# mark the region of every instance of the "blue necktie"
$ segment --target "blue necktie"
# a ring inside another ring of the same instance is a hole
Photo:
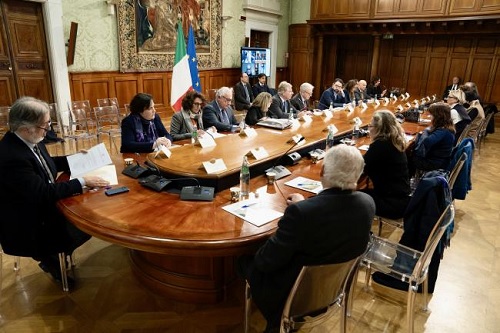
[[[222,109],[221,112],[221,119],[224,124],[228,124],[228,125],[230,124],[229,121],[227,113],[225,109]]]

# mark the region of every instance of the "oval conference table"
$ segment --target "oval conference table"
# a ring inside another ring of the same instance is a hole
[[[288,181],[299,176],[318,180],[322,162],[313,165],[308,158],[289,168],[292,174],[269,186],[263,174],[265,168],[279,162],[284,153],[288,150],[304,153],[320,146],[324,147],[325,129],[328,124],[335,124],[341,134],[350,132],[353,126],[351,120],[359,116],[364,126],[369,123],[375,107],[371,106],[364,111],[359,107],[352,112],[338,111],[329,119],[315,114],[310,122],[296,122],[290,129],[280,130],[256,128],[257,136],[248,137],[236,134],[230,134],[216,140],[218,146],[210,148],[197,147],[190,144],[171,149],[172,155],[168,159],[164,156],[155,159],[153,154],[143,155],[125,154],[113,157],[117,169],[119,186],[128,186],[129,192],[109,197],[101,190],[60,200],[58,206],[66,217],[82,230],[94,236],[130,249],[131,265],[136,276],[144,285],[157,293],[178,301],[196,303],[212,303],[220,301],[224,296],[225,286],[235,279],[235,261],[238,256],[245,253],[253,253],[277,228],[277,219],[258,227],[225,211],[221,207],[230,204],[229,186],[237,186],[239,171],[243,155],[253,149],[264,147],[270,156],[261,159],[249,158],[251,166],[251,191],[257,193],[261,206],[282,212],[286,209],[286,197],[293,192],[300,192],[307,197],[311,194],[283,185]],[[217,191],[213,202],[181,201],[178,193],[156,192],[140,185],[137,180],[121,174],[124,157],[133,157],[139,162],[149,161],[155,164],[164,174],[182,177],[194,177],[215,187]],[[208,161],[215,158],[223,158],[227,169],[214,174],[208,174],[200,167],[203,161]],[[299,133],[305,138],[301,145],[293,146],[288,139]],[[424,128],[417,124],[408,124],[404,130],[414,133]],[[358,144],[369,143],[369,138],[358,139]]]

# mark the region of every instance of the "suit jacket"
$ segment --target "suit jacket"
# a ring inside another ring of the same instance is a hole
[[[0,223],[0,243],[6,254],[30,257],[40,257],[64,251],[69,253],[80,244],[73,245],[67,234],[67,226],[68,222],[56,206],[57,200],[82,193],[82,187],[78,179],[71,180],[64,182],[49,183],[49,179],[44,169],[32,150],[14,133],[8,131],[0,142],[0,206],[2,216]],[[70,171],[66,157],[50,157],[43,143],[37,144],[54,178],[56,178],[58,171]],[[82,243],[91,236],[84,234]]]
[[[345,90],[343,90],[343,96],[339,94],[336,94],[332,87],[330,87],[323,92],[320,99],[318,108],[322,110],[327,109],[332,105],[334,106],[332,107],[341,107],[345,104],[350,102],[349,93]]]
[[[137,129],[137,122],[133,119],[137,116],[134,114],[130,114],[122,120],[121,129],[121,139],[122,139],[120,152],[124,153],[125,152],[136,153],[149,152],[153,152],[153,142],[148,141],[139,141],[136,137],[138,130],[146,132],[144,128]],[[165,137],[172,141],[174,141],[172,137],[165,128],[158,114],[155,114],[155,118],[153,119],[153,123],[157,133],[157,137]]]
[[[253,96],[256,97],[259,93],[263,92],[267,92],[271,94],[272,95],[274,95],[274,93],[272,89],[267,86],[269,85],[266,84],[262,86],[258,83],[257,83],[252,86],[252,88]]]
[[[371,97],[367,94],[366,90],[362,91],[358,89],[360,88],[356,88],[354,93],[356,101],[361,101],[366,102]]]
[[[331,188],[321,191],[318,195],[291,205],[286,208],[284,215],[279,222],[277,230],[256,253],[253,259],[247,257],[241,258],[242,269],[250,284],[253,299],[261,311],[268,320],[280,315],[289,292],[303,265],[316,265],[346,262],[360,255],[365,251],[369,238],[370,228],[375,212],[375,205],[370,196],[364,193]]]
[[[280,96],[276,95],[272,97],[272,102],[268,110],[267,116],[271,118],[285,119],[289,118],[289,114],[295,115],[296,111],[290,101],[291,100],[287,101],[287,107],[283,109],[283,103]]]
[[[264,114],[260,108],[254,105],[252,105],[247,112],[245,118],[245,123],[252,126],[256,124],[260,119],[264,117]]]
[[[234,94],[235,106],[236,110],[247,110],[251,107],[251,103],[254,99],[253,93],[250,84],[246,83],[245,84],[240,81],[234,87]],[[246,101],[245,85],[247,89],[249,95],[250,101]]]
[[[229,106],[225,109],[230,123],[229,125],[222,122],[221,113],[219,106],[215,100],[203,107],[203,123],[206,128],[213,126],[220,132],[228,132],[232,131],[232,125],[239,125],[234,115],[231,107]]]
[[[304,102],[300,94],[301,93],[299,93],[292,97],[292,98],[290,101],[290,102],[295,109],[300,111],[307,110],[308,110],[309,106],[309,100],[306,100],[304,104]]]
[[[172,136],[174,141],[179,140],[191,138],[192,134],[195,129],[192,123],[189,112],[182,109],[181,111],[174,113],[171,120],[171,124],[170,133]],[[197,129],[203,129],[202,115],[200,112],[200,116],[197,120]]]

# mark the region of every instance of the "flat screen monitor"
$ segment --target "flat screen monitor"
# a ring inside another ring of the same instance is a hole
[[[271,73],[271,56],[269,48],[243,47],[241,49],[241,68],[242,72],[247,73],[249,77],[257,77],[258,74],[263,73],[269,77]]]

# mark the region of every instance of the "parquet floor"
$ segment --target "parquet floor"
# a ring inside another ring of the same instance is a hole
[[[68,294],[63,293],[60,287],[29,258],[21,258],[21,270],[13,272],[13,257],[3,255],[3,280],[0,298],[0,333],[49,332],[75,332],[130,333],[134,332],[231,333],[242,333],[244,290],[242,281],[236,281],[228,288],[226,300],[216,305],[194,305],[174,302],[149,292],[134,277],[129,267],[127,249],[93,238],[76,252],[76,268],[77,288]],[[464,201],[456,201],[456,229],[452,239],[451,247],[446,250],[441,266],[435,292],[429,304],[429,312],[417,311],[415,318],[415,331],[447,333],[466,332],[500,332],[500,246],[499,217],[500,189],[497,182],[500,159],[500,125],[495,134],[488,135],[480,154],[476,153],[473,169],[473,189]],[[405,301],[404,293],[376,287],[363,290],[363,274],[360,274],[354,295],[353,314],[348,320],[348,332],[406,332],[406,310],[400,301]],[[335,315],[324,325],[311,331],[315,333],[338,332],[338,319]],[[257,309],[253,309],[251,333],[261,332],[266,324]],[[391,231],[386,227],[386,237]]]

